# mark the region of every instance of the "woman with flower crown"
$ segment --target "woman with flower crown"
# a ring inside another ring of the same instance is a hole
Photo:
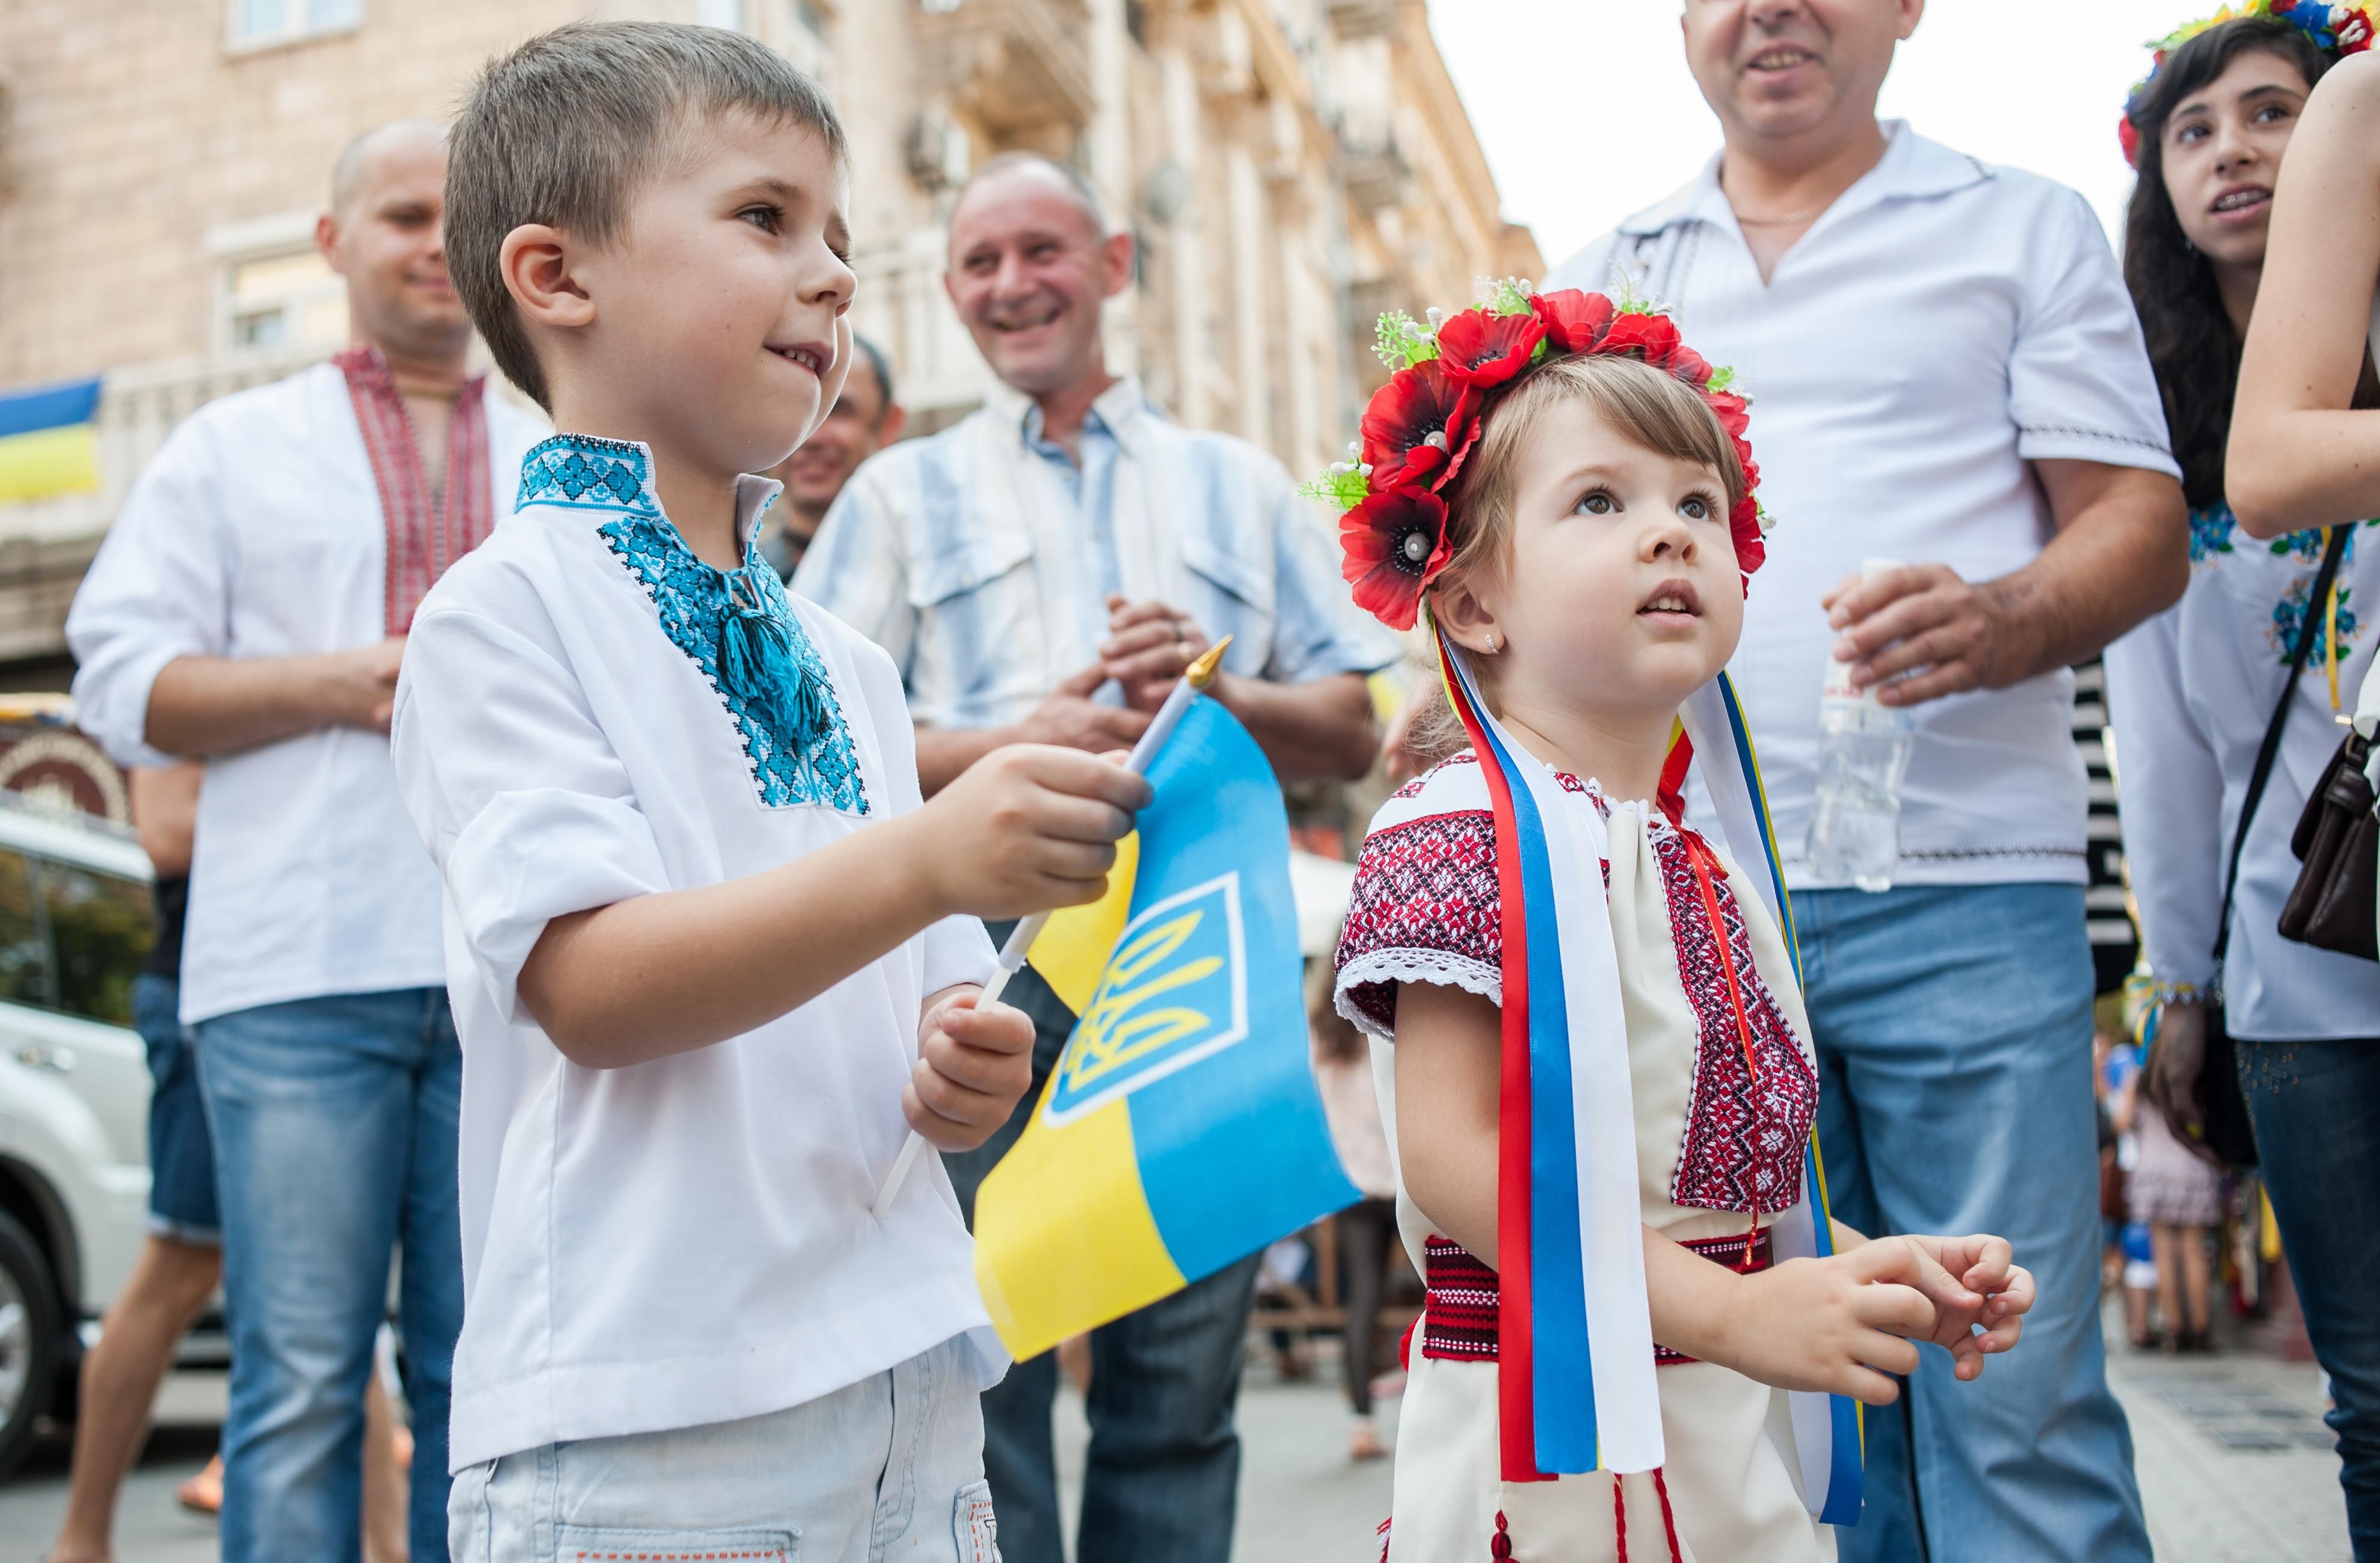
[[[2016,1344],[2034,1283],[1998,1237],[1864,1239],[1828,1219],[1811,1129],[1818,1098],[1790,936],[1740,712],[1721,672],[1740,636],[1744,592],[1764,551],[1746,401],[1658,315],[1576,291],[1540,296],[1507,282],[1487,304],[1429,325],[1385,317],[1381,346],[1395,373],[1366,412],[1356,453],[1316,487],[1342,505],[1346,569],[1358,602],[1399,630],[1427,618],[1467,747],[1395,795],[1372,822],[1336,964],[1340,1010],[1370,1036],[1397,1174],[1399,1226],[1427,1282],[1427,1309],[1411,1335],[1388,1559],[1688,1559],[1776,1563],[1831,1556],[1822,1525],[1856,1519],[1860,1483],[1856,1400],[1887,1404],[1926,1339],[1949,1348],[1962,1380]],[[1695,751],[1726,850],[1685,821],[1682,797]]]
[[[2380,1258],[2367,1233],[2380,1216],[2380,965],[2281,939],[2277,917],[2300,869],[2290,840],[2302,806],[2340,744],[2346,716],[2369,738],[2380,725],[2380,689],[2369,622],[2380,580],[2380,425],[2369,344],[2380,340],[2380,56],[2372,52],[2374,7],[2265,1],[2183,31],[2132,103],[2141,175],[2128,257],[2149,238],[2168,274],[2143,313],[2196,513],[2192,553],[2201,563],[2171,631],[2180,694],[2195,721],[2143,742],[2145,772],[2119,731],[2129,843],[2139,774],[2163,796],[2179,784],[2198,798],[2196,825],[2168,811],[2165,828],[2132,850],[2135,878],[2175,854],[2199,878],[2194,941],[2202,963],[2220,903],[2208,841],[2241,856],[2219,990],[2265,1182],[2315,1353],[2331,1376],[2349,1532],[2359,1561],[2380,1558]],[[2282,648],[2300,625],[2311,625],[2307,662],[2257,816],[2243,842],[2236,839],[2238,806],[2280,689]],[[2235,132],[2188,109],[2257,65],[2280,77],[2282,113]],[[2169,987],[2152,1063],[2178,1018],[2187,1043],[2205,1009]],[[2159,353],[2157,310],[2210,345],[2194,358]],[[2160,236],[2143,231],[2161,186],[2171,188],[2175,214]],[[2265,211],[2223,199],[2228,186],[2269,191],[2269,235]],[[2155,955],[2157,905],[2143,895],[2143,939]],[[2192,162],[2227,160],[2220,183],[2192,177]],[[2337,578],[2322,590],[2317,571],[2335,551]],[[2203,733],[2205,744],[2192,765],[2187,741]]]

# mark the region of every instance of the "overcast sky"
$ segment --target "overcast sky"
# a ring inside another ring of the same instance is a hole
[[[1632,212],[1656,201],[1694,176],[1719,143],[1719,130],[1682,62],[1678,0],[1429,0],[1431,23],[1497,177],[1506,216],[1531,225],[1551,266]],[[2123,97],[2149,65],[2144,42],[2215,7],[2204,0],[1934,0],[1912,41],[1901,46],[1879,103],[1882,116],[1907,118],[1926,136],[1983,158],[2035,171],[2082,191],[2115,234],[2131,179],[2114,134]]]

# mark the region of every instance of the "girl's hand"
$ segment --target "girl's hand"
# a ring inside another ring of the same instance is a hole
[[[1914,1283],[1921,1274],[1922,1253],[1906,1242],[1888,1238],[1823,1259],[1795,1259],[1745,1278],[1730,1310],[1719,1362],[1756,1380],[1780,1388],[1843,1394],[1875,1405],[1892,1404],[1900,1393],[1891,1375],[1906,1375],[1916,1367],[1920,1353],[1909,1337],[1928,1338],[1937,1325],[1937,1308]]]
[[[1970,1382],[1984,1371],[1983,1356],[2012,1351],[2022,1334],[2022,1317],[2035,1301],[2034,1280],[2029,1270],[2013,1264],[2010,1243],[1996,1236],[1978,1234],[1959,1237],[1914,1236],[1893,1239],[1917,1247],[1955,1289],[1955,1292],[1920,1284],[1937,1304],[1937,1325],[1929,1339],[1952,1351],[1956,1378]]]

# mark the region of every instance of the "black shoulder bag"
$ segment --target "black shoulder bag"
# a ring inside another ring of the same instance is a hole
[[[2318,612],[2337,576],[2347,545],[2349,528],[2335,529],[2307,600],[2308,609],[2292,648],[2287,677],[2254,762],[2233,837],[2214,954],[2215,989],[2206,1007],[2205,1051],[2195,1091],[2204,1129],[2204,1147],[2232,1167],[2254,1167],[2258,1161],[2254,1134],[2238,1073],[2237,1048],[2225,1024],[2221,988],[2238,876],[2246,842],[2277,759],[2289,711],[2320,622]]]

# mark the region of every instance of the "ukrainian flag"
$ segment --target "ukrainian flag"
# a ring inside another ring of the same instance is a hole
[[[100,379],[91,379],[0,394],[0,501],[35,499],[66,492],[96,491],[101,485],[93,419],[101,389]]]
[[[1360,1197],[1336,1158],[1311,1071],[1285,811],[1270,767],[1249,735],[1216,700],[1196,698],[1148,771],[1156,795],[1123,850],[1102,903],[1054,915],[1032,948],[1030,962],[1080,1019],[1022,1137],[982,1183],[976,1206],[977,1274],[992,1321],[1018,1360],[1159,1300]]]

